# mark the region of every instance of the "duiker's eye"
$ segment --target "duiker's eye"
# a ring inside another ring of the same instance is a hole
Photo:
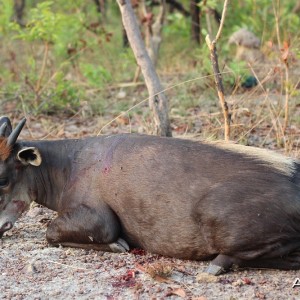
[[[0,188],[6,187],[9,183],[9,182],[8,178],[0,178]]]

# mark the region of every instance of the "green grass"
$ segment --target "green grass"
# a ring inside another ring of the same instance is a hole
[[[141,127],[147,132],[151,132],[153,120],[146,101],[131,111],[132,107],[148,97],[147,88],[142,85],[123,87],[123,83],[132,83],[137,66],[132,51],[122,47],[121,21],[117,5],[110,4],[103,27],[94,7],[82,0],[78,0],[71,2],[56,2],[51,4],[60,14],[54,17],[59,21],[56,25],[50,22],[53,12],[45,7],[44,12],[48,23],[39,26],[47,31],[47,26],[52,28],[49,36],[40,36],[38,32],[32,32],[27,28],[22,39],[15,39],[21,31],[7,25],[12,8],[5,2],[5,9],[0,12],[0,100],[3,110],[13,107],[15,111],[34,115],[67,113],[68,117],[84,110],[86,115],[95,117],[100,116],[112,119],[123,112]],[[250,144],[259,135],[265,135],[276,141],[276,145],[281,145],[282,135],[280,127],[282,123],[285,79],[276,35],[274,14],[263,0],[263,10],[257,10],[257,1],[242,1],[234,0],[230,7],[222,36],[217,46],[226,94],[230,110],[235,111],[233,119],[233,139],[245,144]],[[163,84],[166,89],[172,121],[179,133],[196,133],[208,139],[223,138],[223,120],[213,78],[209,51],[205,43],[201,47],[190,42],[190,21],[177,14],[169,16],[164,30],[157,70]],[[288,4],[280,7],[280,29],[281,41],[291,41],[290,52],[293,56],[289,64],[290,108],[290,130],[286,133],[297,147],[299,143],[298,131],[292,128],[300,128],[299,91],[297,87],[300,50],[298,29],[299,21],[294,15],[287,12],[295,1]],[[250,91],[235,86],[236,80],[253,74],[247,64],[235,60],[235,46],[228,47],[227,39],[233,31],[242,27],[252,29],[262,40],[266,61],[260,64],[251,66],[258,75],[263,87],[258,87]],[[43,60],[45,52],[45,42],[48,38],[49,52],[43,73]],[[27,5],[27,20],[31,17],[29,10],[31,4],[37,5],[37,1],[29,1]],[[235,12],[234,6],[243,2],[243,11]],[[274,46],[270,51],[266,43],[270,39]],[[205,16],[202,17],[202,28],[205,33]],[[98,25],[95,30],[85,29],[94,24]],[[256,145],[267,145],[260,138]],[[264,83],[264,79],[269,72],[271,77]],[[120,91],[124,91],[126,96],[118,97]],[[216,1],[217,7],[220,12],[220,3]],[[36,90],[41,79],[40,91]],[[270,100],[264,101],[268,94]],[[144,81],[141,75],[138,81]],[[133,125],[132,130],[137,130]]]

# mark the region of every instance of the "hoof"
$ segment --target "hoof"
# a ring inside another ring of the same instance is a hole
[[[129,250],[129,246],[126,241],[120,238],[114,243],[109,244],[110,249],[114,252],[118,253],[127,252]]]
[[[208,273],[216,276],[221,274],[225,272],[225,271],[222,267],[212,264],[210,264],[206,270],[206,273]]]

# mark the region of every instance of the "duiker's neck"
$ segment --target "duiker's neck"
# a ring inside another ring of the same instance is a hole
[[[27,142],[21,143],[24,145],[37,148],[41,155],[42,161],[40,166],[28,166],[25,171],[26,174],[24,174],[29,182],[28,186],[33,188],[30,192],[32,200],[50,209],[57,211],[61,196],[68,181],[71,170],[71,163],[70,158],[74,149],[75,140],[68,140],[66,141],[41,141]]]

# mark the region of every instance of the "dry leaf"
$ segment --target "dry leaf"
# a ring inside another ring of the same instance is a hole
[[[218,281],[218,277],[215,276],[207,273],[199,273],[196,278],[197,281],[200,282],[210,283],[211,282],[216,282]]]
[[[172,283],[172,281],[170,279],[164,278],[158,275],[156,275],[152,277],[151,275],[151,277],[155,280],[161,283]]]
[[[289,46],[288,42],[284,41],[283,44],[283,48],[281,50],[282,54],[281,52],[281,57],[284,62],[285,62],[286,64],[289,57]]]
[[[172,291],[173,294],[181,297],[184,298],[186,297],[186,292],[181,288],[179,288]]]
[[[148,265],[145,267],[139,264],[136,264],[135,267],[139,270],[150,275],[153,279],[159,282],[164,283],[170,283],[173,281],[165,277],[159,276],[161,275],[165,275],[167,274],[162,274],[158,275],[157,271],[159,271],[156,269],[157,265],[155,263],[153,268],[153,265]],[[170,275],[168,272],[168,276]]]
[[[182,288],[178,288],[170,291],[165,295],[166,297],[174,295],[184,298],[186,297],[186,293]]]
[[[155,262],[157,263],[148,264],[145,268],[146,273],[148,273],[151,277],[155,278],[159,277],[164,278],[170,277],[173,270],[173,268],[172,264],[161,262]]]

